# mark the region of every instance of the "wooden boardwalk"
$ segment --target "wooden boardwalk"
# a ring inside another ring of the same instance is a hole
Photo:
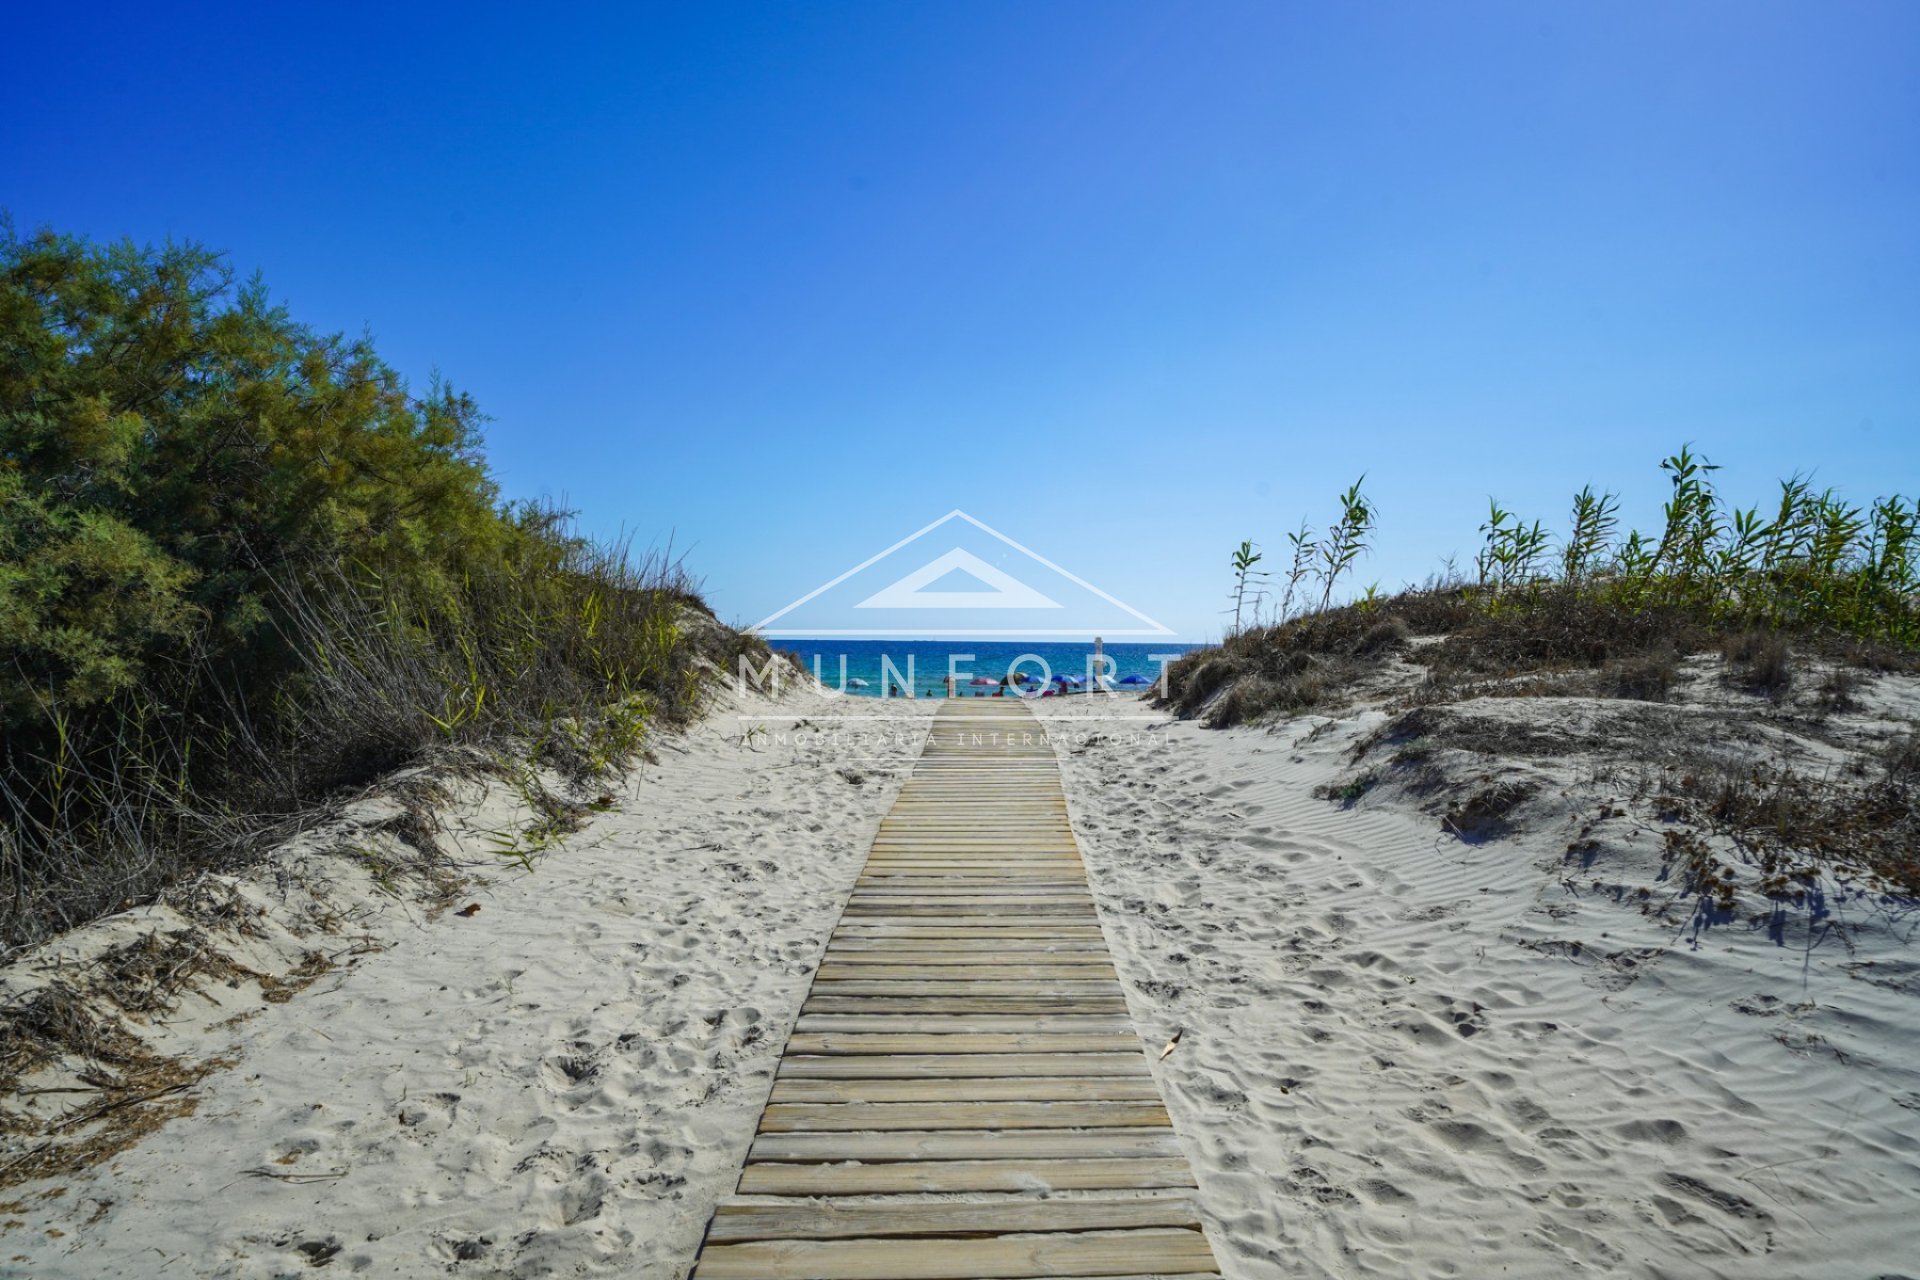
[[[1031,1277],[1214,1276],[1218,1268],[1193,1210],[1193,1176],[1177,1145],[1103,939],[1068,818],[1055,755],[1026,705],[1009,699],[944,702],[919,762],[881,828],[790,1039],[736,1194],[718,1206],[694,1273],[695,1280],[1024,1280]]]

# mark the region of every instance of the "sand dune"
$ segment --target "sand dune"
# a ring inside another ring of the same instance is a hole
[[[1199,1202],[1224,1272],[1237,1280],[1308,1276],[1867,1276],[1912,1273],[1920,1202],[1920,980],[1907,905],[1835,885],[1823,920],[1802,908],[1704,921],[1660,875],[1658,824],[1624,784],[1619,716],[1669,734],[1707,725],[1702,707],[1485,698],[1449,708],[1460,740],[1503,737],[1510,759],[1443,750],[1401,786],[1380,785],[1346,806],[1314,794],[1352,781],[1355,749],[1389,719],[1375,704],[1264,729],[1206,730],[1121,698],[1038,703],[1057,748],[1103,925],[1141,1035],[1178,1044],[1154,1069],[1199,1180]],[[147,1031],[168,1053],[232,1059],[193,1088],[196,1108],[92,1172],[9,1189],[0,1270],[38,1276],[466,1275],[683,1277],[715,1201],[731,1191],[787,1032],[876,825],[918,750],[928,707],[866,700],[867,733],[820,733],[820,716],[849,706],[803,694],[776,707],[723,708],[640,770],[617,805],[523,871],[493,872],[473,916],[436,915],[380,893],[354,858],[313,849],[363,950],[282,1003],[251,982],[202,985]],[[294,894],[267,869],[238,887],[279,921],[227,941],[256,970],[303,955]],[[170,918],[159,908],[107,920],[11,967],[14,991]],[[1530,797],[1505,829],[1463,841],[1439,817],[1466,792],[1518,778]],[[444,837],[480,860],[512,805],[494,787],[464,795]],[[1888,680],[1860,718],[1867,732],[1913,722],[1913,689]],[[1781,748],[1776,729],[1732,732],[1723,706],[1714,740]],[[777,717],[749,736],[731,710]]]
[[[1739,923],[1704,931],[1591,883],[1622,868],[1584,868],[1567,847],[1608,789],[1591,757],[1559,761],[1562,787],[1510,836],[1462,842],[1408,796],[1371,795],[1349,809],[1312,793],[1351,775],[1350,749],[1386,719],[1380,711],[1220,732],[1158,718],[1133,700],[1044,703],[1065,767],[1076,828],[1133,1012],[1147,1035],[1182,1035],[1157,1073],[1194,1162],[1221,1263],[1232,1276],[1858,1276],[1912,1273],[1920,1232],[1920,969],[1911,956],[1911,908],[1862,895],[1841,929]],[[1543,733],[1581,708],[1528,698],[1524,715]],[[1633,840],[1624,813],[1609,853],[1629,863]]]
[[[534,864],[466,895],[481,911],[429,921],[400,902],[362,925],[384,948],[293,997],[231,1027],[232,1008],[189,994],[171,1016],[170,1049],[228,1053],[236,1064],[201,1082],[198,1107],[91,1174],[11,1188],[0,1272],[45,1277],[284,1277],[326,1264],[329,1274],[674,1276],[690,1263],[715,1200],[732,1190],[782,1047],[830,928],[925,728],[920,708],[863,707],[900,724],[893,737],[884,718],[858,739],[793,727],[827,707],[818,696],[797,695],[752,743],[727,708],[658,749],[612,810]],[[498,797],[455,812],[449,838],[485,855],[484,831],[499,823]],[[137,930],[143,912],[104,927]]]

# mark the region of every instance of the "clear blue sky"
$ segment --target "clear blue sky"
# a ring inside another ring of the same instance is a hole
[[[1920,4],[999,4],[995,3],[619,6],[17,5],[0,49],[0,201],[17,219],[103,238],[191,238],[225,250],[318,328],[373,332],[386,358],[420,384],[437,368],[490,412],[489,453],[509,495],[564,497],[594,529],[687,547],[722,616],[749,622],[958,506],[1193,637],[1218,630],[1230,545],[1251,536],[1275,551],[1304,512],[1324,523],[1335,491],[1364,470],[1383,514],[1379,550],[1361,571],[1391,587],[1472,551],[1488,494],[1555,521],[1581,483],[1626,490],[1629,514],[1650,520],[1663,493],[1657,460],[1687,439],[1719,461],[1733,497],[1768,497],[1776,478],[1801,467],[1856,498],[1920,489]]]

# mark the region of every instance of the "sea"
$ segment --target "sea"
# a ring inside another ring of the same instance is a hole
[[[1090,642],[1014,642],[979,640],[782,640],[771,641],[773,648],[799,654],[805,667],[828,687],[855,696],[902,696],[941,697],[950,667],[956,675],[960,695],[991,694],[1004,676],[1023,671],[1050,685],[1054,676],[1077,677],[1081,684],[1068,692],[1089,690],[1094,648]],[[1142,643],[1104,643],[1106,677],[1118,690],[1144,689],[1161,680],[1164,666],[1198,645],[1162,642]],[[973,686],[975,678],[989,683]]]

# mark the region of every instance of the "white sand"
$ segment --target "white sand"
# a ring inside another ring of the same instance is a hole
[[[1149,1036],[1183,1035],[1157,1074],[1196,1168],[1209,1229],[1229,1277],[1678,1276],[1858,1277],[1920,1274],[1920,970],[1912,945],[1920,914],[1868,896],[1835,907],[1843,927],[1809,932],[1804,912],[1769,927],[1745,919],[1700,931],[1590,885],[1653,883],[1659,842],[1638,813],[1600,824],[1593,866],[1566,855],[1617,780],[1591,755],[1564,757],[1533,769],[1550,784],[1515,835],[1471,845],[1444,833],[1416,794],[1372,793],[1350,810],[1311,795],[1314,786],[1351,775],[1346,752],[1386,718],[1379,711],[1224,732],[1168,721],[1132,698],[1046,700],[1091,878],[1135,1017]],[[1575,700],[1533,698],[1469,704],[1518,728],[1561,733],[1606,711]],[[1919,701],[1909,680],[1879,718],[1910,725]],[[1468,762],[1440,762],[1460,782]]]
[[[352,931],[386,945],[282,1004],[262,1006],[257,988],[245,983],[251,1019],[224,1029],[238,992],[186,997],[160,1037],[173,1052],[231,1053],[237,1064],[201,1083],[199,1108],[89,1175],[15,1187],[0,1240],[0,1274],[51,1277],[266,1277],[309,1274],[323,1260],[330,1274],[668,1277],[685,1273],[715,1201],[732,1190],[792,1019],[876,827],[924,738],[928,707],[862,701],[857,709],[881,717],[863,738],[792,729],[797,720],[847,709],[847,702],[800,694],[774,708],[758,703],[738,710],[777,714],[751,744],[727,707],[687,734],[657,743],[659,762],[639,771],[617,806],[524,872],[492,873],[492,885],[465,895],[481,912],[426,921],[417,908],[371,892],[356,868],[338,864],[329,901],[365,913]],[[10,976],[17,986],[61,952],[72,957],[101,937],[170,925],[165,911],[131,913],[52,947]],[[506,826],[498,788],[465,808],[464,850],[487,858],[484,829]],[[269,898],[272,889],[254,876],[248,891]]]
[[[1470,845],[1442,832],[1430,796],[1382,787],[1346,810],[1310,792],[1351,773],[1348,750],[1386,718],[1378,711],[1221,732],[1169,721],[1136,701],[1071,698],[1037,704],[1056,736],[1095,892],[1142,1033],[1181,1041],[1156,1071],[1199,1176],[1202,1208],[1228,1276],[1870,1276],[1920,1273],[1920,971],[1909,946],[1919,917],[1865,897],[1834,903],[1842,926],[1811,929],[1804,913],[1702,929],[1631,892],[1658,875],[1658,835],[1643,812],[1596,820],[1622,775],[1586,747],[1520,770],[1546,785],[1513,835]],[[439,916],[376,892],[358,864],[325,852],[236,886],[265,912],[228,945],[250,968],[282,972],[308,948],[379,944],[278,1006],[249,981],[184,998],[154,1041],[189,1058],[230,1051],[237,1063],[199,1085],[199,1108],[90,1174],[7,1191],[0,1273],[42,1276],[300,1276],[314,1273],[389,1275],[683,1277],[713,1203],[732,1188],[784,1038],[873,830],[917,752],[930,706],[806,699],[785,704],[751,744],[727,710],[660,750],[618,805],[525,873],[495,874],[475,917]],[[1479,700],[1455,710],[1563,743],[1604,740],[1612,716],[1653,715],[1671,736],[1746,740],[1686,709],[1565,699]],[[102,922],[3,976],[14,989],[110,941],[181,923],[159,909]],[[465,799],[461,848],[522,819],[496,787]],[[1910,722],[1920,700],[1882,681],[1866,729]],[[1433,776],[1459,786],[1514,771],[1454,753],[1435,760]],[[881,717],[863,741],[790,727],[838,711]],[[308,927],[316,909],[345,915],[329,935]],[[1568,843],[1591,838],[1597,851],[1568,862]]]

